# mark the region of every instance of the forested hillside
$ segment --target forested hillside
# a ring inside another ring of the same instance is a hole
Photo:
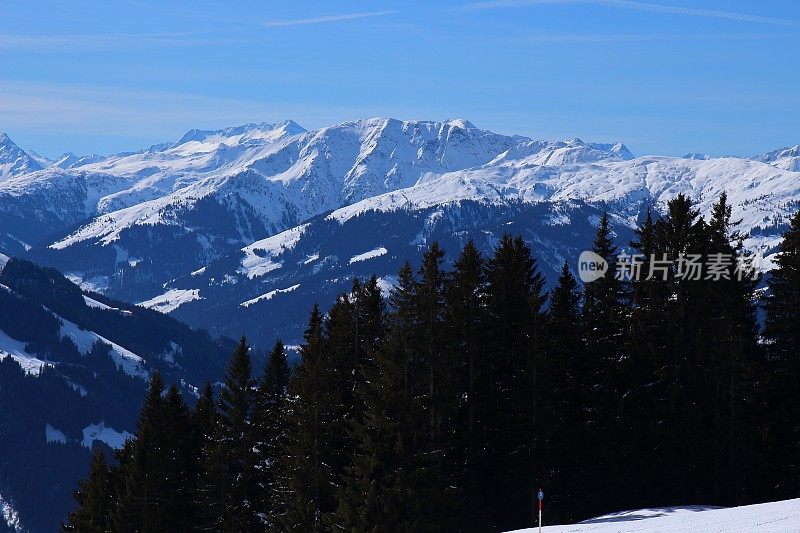
[[[35,531],[53,531],[72,504],[69,494],[78,479],[86,474],[91,450],[117,448],[136,430],[135,421],[151,372],[157,370],[177,384],[192,402],[196,394],[194,384],[213,379],[222,373],[227,352],[234,346],[233,341],[217,341],[162,314],[82,291],[55,270],[42,268],[24,260],[12,259],[0,262],[0,488],[0,510],[5,517],[18,516],[20,528]]]
[[[521,239],[506,235],[488,258],[467,243],[451,270],[443,270],[443,251],[434,242],[418,265],[405,264],[387,301],[374,278],[358,281],[324,313],[316,306],[310,312],[299,364],[290,372],[283,344],[277,342],[259,379],[244,337],[234,352],[219,396],[206,386],[193,410],[187,406],[179,389],[154,374],[133,437],[114,456],[94,455],[90,475],[76,492],[77,509],[66,518],[67,531],[157,530],[298,531],[503,531],[532,525],[534,489],[544,487],[548,495],[548,522],[568,522],[620,509],[676,504],[732,505],[787,498],[798,495],[800,351],[796,332],[800,317],[800,212],[793,217],[763,299],[724,194],[704,220],[686,196],[671,199],[665,217],[647,216],[629,247],[643,256],[642,275],[616,278],[618,243],[605,215],[598,224],[592,251],[610,264],[607,276],[581,286],[566,261],[554,289],[546,294],[533,250]],[[724,255],[731,262],[694,280],[686,274],[688,256],[710,263]],[[761,304],[767,314],[763,331],[755,317]]]

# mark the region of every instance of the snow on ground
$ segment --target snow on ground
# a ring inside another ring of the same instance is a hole
[[[726,533],[734,531],[740,531],[764,533],[787,533],[800,531],[800,499],[728,508],[717,508],[705,506],[688,506],[628,511],[606,515],[571,525],[546,526],[541,529],[543,533],[696,533]],[[518,530],[516,533],[537,533],[537,528]]]
[[[388,298],[390,295],[392,290],[396,286],[398,281],[397,276],[384,276],[377,279],[377,284],[384,298]]]
[[[65,434],[60,430],[54,427],[48,422],[45,427],[45,438],[47,443],[54,443],[67,444],[67,438]]]
[[[87,426],[83,429],[83,436],[82,445],[87,448],[91,449],[94,441],[102,441],[112,448],[117,449],[121,449],[126,440],[134,436],[126,431],[119,432],[105,425],[104,420],[98,424],[94,424]]]
[[[169,346],[162,355],[162,359],[167,362],[174,364],[175,362],[175,356],[182,354],[182,347],[176,343],[170,340]]]
[[[295,290],[300,287],[300,284],[297,284],[290,287],[283,289],[276,289],[268,292],[255,298],[246,301],[241,303],[239,307],[248,307],[263,300],[271,300],[275,295],[285,293],[291,292]]]
[[[110,355],[119,369],[131,376],[143,378],[148,380],[149,374],[144,368],[144,361],[141,357],[108,339],[88,330],[84,330],[75,324],[61,317],[58,317],[62,324],[60,336],[70,338],[75,344],[80,352],[84,354],[88,353],[97,341],[103,342],[111,347]]]
[[[17,340],[9,336],[0,329],[0,360],[10,357],[19,363],[27,374],[35,376],[39,374],[44,366],[50,364],[39,359],[25,351],[25,343]]]
[[[304,224],[255,242],[243,248],[245,256],[241,263],[240,273],[244,274],[250,279],[262,276],[281,267],[282,263],[272,259],[295,247],[309,224]]]
[[[155,310],[165,314],[175,310],[183,304],[196,300],[203,299],[199,294],[199,289],[170,289],[165,293],[145,301],[137,303],[139,306]]]
[[[91,298],[83,294],[84,303],[89,307],[101,309],[106,310],[113,310],[118,311],[118,308],[113,308],[109,306]]]
[[[22,531],[22,525],[20,521],[19,515],[16,510],[12,507],[10,503],[5,500],[0,493],[0,514],[2,514],[2,518],[8,527],[15,531]]]
[[[9,260],[10,258],[4,254],[0,253],[0,272],[2,272],[2,271]]]
[[[109,286],[109,281],[107,276],[95,276],[84,280],[84,274],[79,272],[65,272],[64,276],[76,285],[78,285],[81,289],[102,294]]]
[[[385,255],[389,251],[383,247],[379,247],[374,249],[354,256],[350,258],[348,264],[351,264],[367,260]]]

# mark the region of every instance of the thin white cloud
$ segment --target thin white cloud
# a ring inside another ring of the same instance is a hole
[[[365,12],[329,15],[305,18],[284,20],[268,21],[261,24],[266,27],[279,27],[317,24],[334,22],[357,19],[390,15],[400,12],[396,10],[383,10],[385,11]]]
[[[41,35],[0,34],[0,48],[28,48],[37,49],[60,48],[105,48],[117,46],[175,45],[191,45],[229,42],[230,39],[211,36],[212,32],[176,32],[174,33],[143,33],[139,34],[125,33]],[[220,33],[216,31],[212,33]]]
[[[724,41],[769,39],[775,36],[770,34],[753,34],[748,34],[554,34],[532,35],[522,38],[523,42],[536,43],[614,43],[661,41],[673,42],[686,41]]]
[[[589,4],[648,12],[681,15],[686,16],[715,18],[747,22],[787,26],[792,27],[800,27],[800,21],[789,19],[770,17],[727,11],[695,8],[648,3],[632,0],[486,0],[465,5],[464,10],[477,10],[522,7],[553,4]]]
[[[0,79],[0,131],[7,131],[13,139],[15,132],[33,138],[57,135],[76,144],[60,146],[54,153],[66,150],[93,151],[81,145],[89,137],[105,136],[148,139],[153,143],[179,137],[189,128],[221,127],[258,121],[276,122],[290,118],[309,128],[321,127],[333,123],[380,114],[402,114],[403,110],[391,109],[385,110],[371,106],[323,105],[315,102],[291,101],[247,100],[127,87],[79,85],[20,80]],[[119,146],[119,150],[139,146],[134,145]],[[29,148],[46,150],[32,144]]]

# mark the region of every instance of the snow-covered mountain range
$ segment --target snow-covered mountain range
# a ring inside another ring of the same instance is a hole
[[[800,205],[799,147],[781,149],[756,157],[635,157],[622,143],[587,143],[580,140],[544,141],[486,131],[460,119],[437,122],[375,118],[307,131],[294,122],[252,124],[212,131],[191,130],[179,140],[128,153],[83,157],[67,154],[43,167],[44,158],[32,159],[4,137],[0,186],[0,252],[25,256],[60,269],[83,286],[167,312],[220,333],[238,335],[223,324],[260,323],[276,314],[271,334],[279,331],[293,341],[302,328],[294,315],[284,321],[286,300],[307,302],[312,296],[325,304],[355,274],[375,273],[388,281],[403,259],[434,239],[448,242],[453,253],[470,237],[490,247],[505,230],[526,235],[548,274],[587,243],[599,212],[610,211],[622,242],[646,209],[659,209],[680,191],[693,197],[705,213],[723,190],[727,191],[753,251],[768,258],[773,252],[788,215]],[[234,322],[226,313],[242,317]]]

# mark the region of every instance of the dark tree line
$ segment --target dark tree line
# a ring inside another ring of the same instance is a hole
[[[67,519],[66,531],[297,531],[301,532],[504,531],[532,524],[535,488],[546,488],[548,523],[570,521],[624,508],[694,503],[730,505],[800,496],[800,212],[792,220],[770,279],[764,331],[759,330],[756,314],[758,302],[752,267],[723,193],[707,221],[684,195],[672,200],[664,218],[647,217],[629,248],[645,257],[640,278],[616,280],[618,248],[607,216],[600,221],[592,249],[611,265],[607,276],[580,287],[566,262],[555,288],[547,294],[530,248],[519,238],[504,235],[491,257],[484,257],[468,242],[450,272],[443,269],[443,252],[434,242],[417,270],[405,263],[387,301],[374,277],[340,296],[325,316],[316,306],[310,315],[298,366],[290,372],[282,344],[276,343],[261,379],[255,379],[244,338],[233,355],[219,398],[206,386],[192,412],[173,386],[166,392],[158,374],[153,377],[136,434],[109,464],[99,453],[76,494],[79,506]],[[713,280],[682,277],[687,253],[708,260],[718,253],[736,259]],[[663,276],[648,276],[651,257],[670,262]]]

